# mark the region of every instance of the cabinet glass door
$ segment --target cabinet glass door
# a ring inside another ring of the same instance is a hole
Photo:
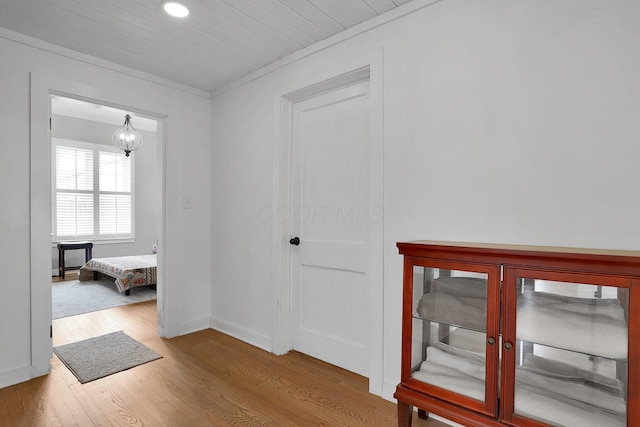
[[[513,364],[510,368],[514,377],[513,415],[557,426],[627,426],[628,324],[629,279],[591,276],[585,280],[578,275],[520,270],[513,274],[513,283],[505,282],[511,298],[515,297],[515,331],[509,331],[508,338],[515,332],[515,340],[506,340],[504,349]]]
[[[458,266],[451,264],[445,268],[441,266],[413,265],[413,275],[411,368],[411,379],[418,382],[418,386],[440,388],[439,395],[452,400],[466,399],[480,411],[492,414],[496,412],[497,372],[493,367],[497,365],[497,358],[489,363],[495,356],[493,349],[499,348],[497,333],[497,317],[490,313],[498,313],[499,301],[499,281],[496,267],[490,270],[485,267]],[[493,310],[488,310],[488,304],[492,304]]]

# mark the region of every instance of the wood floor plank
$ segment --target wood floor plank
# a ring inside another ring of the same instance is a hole
[[[152,401],[151,406],[159,411],[163,418],[171,421],[173,426],[183,424],[195,427],[208,425],[204,419],[185,402],[178,396],[174,393],[176,389],[171,385],[159,381],[159,376],[154,374],[153,364],[149,364],[145,371],[132,370],[132,374],[136,376],[136,381],[141,391],[147,393]]]
[[[91,420],[93,424],[88,424],[88,426],[111,426],[118,425],[111,422],[109,417],[114,415],[111,410],[105,402],[96,383],[79,384],[77,381],[76,384],[70,386],[69,389],[74,396],[81,404],[83,409]]]
[[[0,390],[0,425],[20,427],[166,426],[185,427],[266,426],[270,427],[329,426],[358,426],[391,427],[397,425],[396,405],[368,392],[368,379],[294,351],[282,356],[277,356],[231,337],[210,329],[170,339],[162,339],[157,334],[157,311],[155,300],[91,313],[54,320],[54,347],[121,330],[151,348],[163,357],[158,360],[82,385],[56,356],[52,360],[52,370],[49,375]],[[413,426],[434,427],[445,425],[432,420],[421,420],[414,416]]]
[[[49,403],[54,407],[58,407],[65,408],[71,418],[69,422],[61,423],[61,425],[84,425],[88,426],[93,425],[93,421],[82,404],[73,393],[65,381],[55,381],[55,393],[54,400],[50,400]]]
[[[108,414],[113,414],[117,413],[117,418],[110,418],[111,422],[116,421],[121,425],[132,426],[137,426],[150,425],[160,427],[164,426],[169,427],[173,425],[170,420],[163,419],[161,415],[153,405],[151,405],[148,397],[148,393],[140,393],[125,376],[130,376],[129,372],[122,372],[121,378],[117,378],[113,375],[96,382],[106,400],[112,409]]]
[[[214,376],[187,358],[182,357],[171,365],[167,363],[165,370],[159,363],[148,368],[155,370],[154,375],[163,378],[171,384],[171,388],[177,392],[188,406],[199,414],[212,425],[232,425],[234,419],[240,420],[247,425],[268,425],[272,420],[257,416],[243,407],[234,404],[233,391],[226,387]]]

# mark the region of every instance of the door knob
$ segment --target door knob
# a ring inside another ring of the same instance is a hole
[[[292,245],[296,245],[296,246],[300,244],[300,240],[299,237],[292,237],[294,238],[290,239],[290,244]]]

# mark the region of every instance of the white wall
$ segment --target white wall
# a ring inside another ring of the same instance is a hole
[[[385,149],[384,264],[383,361],[383,396],[390,398],[399,379],[400,352],[401,260],[394,245],[399,240],[432,239],[640,250],[640,168],[636,167],[640,156],[640,25],[640,4],[632,0],[610,2],[575,0],[559,2],[515,2],[507,0],[446,0],[335,44],[325,43],[308,55],[300,54],[217,93],[213,100],[212,211],[213,325],[269,349],[274,311],[270,270],[274,256],[272,226],[259,215],[278,190],[273,164],[280,135],[280,99],[283,95],[366,63],[366,57],[384,51],[384,139]],[[395,14],[429,2],[416,0],[399,9]]]
[[[135,163],[135,241],[114,243],[102,242],[95,242],[92,253],[94,258],[133,255],[152,254],[152,247],[159,241],[158,226],[161,217],[162,183],[161,169],[155,154],[158,149],[157,133],[138,129],[143,138],[144,144],[143,149],[135,152],[133,156]],[[52,138],[57,138],[101,144],[111,144],[110,136],[119,125],[115,125],[73,117],[58,115],[53,115],[51,134]],[[83,265],[85,258],[84,249],[65,252],[65,261],[67,266],[74,266]],[[58,266],[58,250],[55,242],[52,246],[52,270],[57,272]],[[76,274],[78,271],[70,271],[65,274]]]
[[[47,310],[46,301],[50,301],[50,283],[31,282],[30,211],[30,75],[38,82],[54,81],[82,96],[133,109],[165,116],[165,223],[163,252],[167,266],[162,274],[166,288],[164,306],[160,308],[166,328],[162,333],[172,336],[208,327],[210,314],[210,274],[207,266],[211,258],[210,233],[210,207],[211,107],[208,95],[142,74],[24,37],[5,30],[0,31],[0,126],[3,130],[0,140],[0,155],[3,166],[0,170],[0,198],[3,202],[0,211],[0,269],[4,277],[0,284],[0,387],[44,373],[31,365],[32,356],[38,360],[42,355],[31,355],[31,308],[34,304]],[[183,195],[192,197],[192,210],[181,210]],[[34,331],[48,331],[48,321],[34,325]],[[34,143],[44,150],[48,148],[44,139]],[[34,313],[35,317],[48,318],[46,313]],[[49,271],[49,257],[42,267]],[[37,343],[33,344],[40,350],[47,347]],[[43,210],[41,219],[49,215]]]

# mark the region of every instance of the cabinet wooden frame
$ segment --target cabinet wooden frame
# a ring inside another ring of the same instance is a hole
[[[401,381],[394,395],[398,401],[398,426],[410,426],[414,406],[423,410],[435,413],[466,426],[496,426],[500,425],[542,427],[546,424],[514,413],[515,374],[515,351],[502,350],[502,360],[499,355],[501,345],[516,342],[517,295],[516,286],[517,279],[551,280],[572,283],[615,287],[623,291],[622,305],[626,306],[628,355],[627,408],[626,417],[628,427],[635,426],[640,420],[640,252],[471,243],[424,241],[401,243],[397,245],[404,258],[403,278],[402,349]],[[497,344],[486,348],[485,402],[478,401],[411,378],[412,369],[413,285],[413,271],[416,266],[422,267],[483,272],[490,272],[487,289],[487,320],[486,339],[494,337]],[[495,276],[497,283],[491,281]]]
[[[496,417],[498,408],[497,401],[499,342],[500,275],[500,267],[496,265],[442,260],[434,260],[426,258],[405,257],[404,274],[407,281],[403,291],[403,342],[402,357],[402,383],[413,389],[429,394],[437,394],[447,401],[455,402],[482,414]],[[485,373],[485,401],[483,402],[411,378],[413,319],[413,270],[415,266],[420,267],[463,271],[487,274],[488,279],[487,290],[487,313],[485,334],[487,339],[492,338],[494,343],[486,345],[486,359],[494,362],[487,364],[487,369]]]
[[[524,268],[504,266],[502,320],[503,318],[503,342],[513,344],[517,341],[516,337],[517,319],[517,297],[516,284],[518,279],[545,280],[561,281],[565,283],[586,284],[612,287],[629,290],[632,282],[632,277],[610,275],[598,273],[586,273],[578,271],[546,270],[542,268]],[[514,413],[514,383],[516,362],[515,357],[516,351],[503,351],[501,369],[503,373],[501,387],[502,404],[500,418],[505,423],[521,426],[540,427],[545,427],[547,424],[525,418]],[[629,384],[629,387],[636,387],[636,384]]]

